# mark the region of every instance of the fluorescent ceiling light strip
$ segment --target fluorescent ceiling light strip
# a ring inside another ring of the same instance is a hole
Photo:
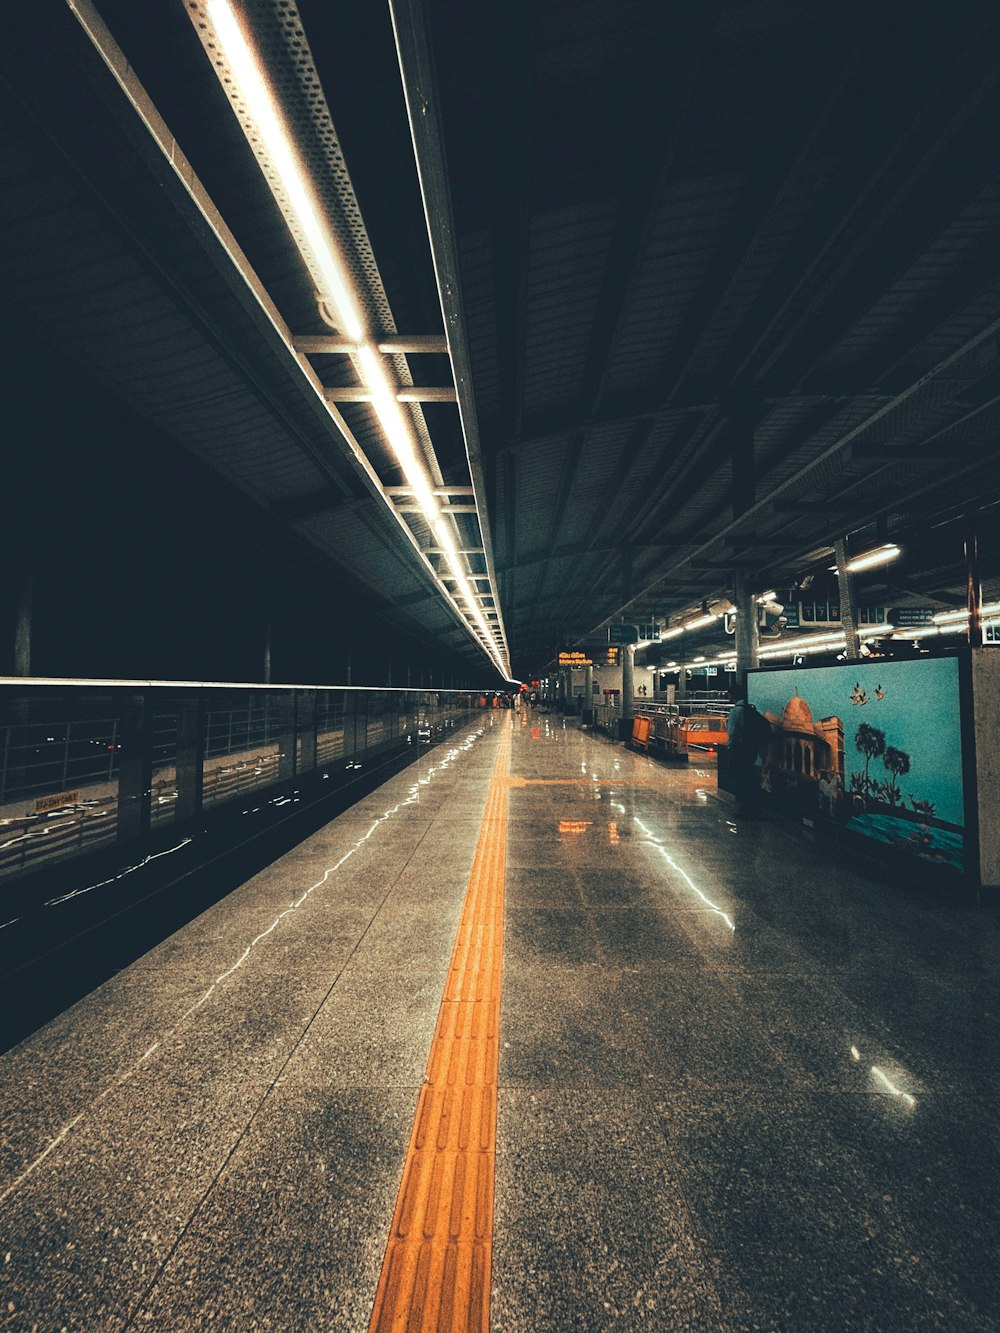
[[[688,632],[713,624],[723,616],[724,612],[715,612],[702,615],[693,620],[686,623],[661,632],[658,641],[668,640]]]
[[[208,0],[206,8],[240,94],[283,189],[287,204],[301,232],[306,251],[304,257],[322,295],[331,305],[344,333],[359,344],[352,358],[360,377],[372,396],[372,403],[388,441],[421,510],[438,537],[475,625],[485,635],[485,649],[505,677],[509,674],[475,593],[471,587],[460,556],[442,517],[429,480],[417,454],[410,431],[380,359],[365,339],[363,320],[329,232],[256,57],[250,47],[228,0]],[[436,582],[467,623],[467,616],[435,574]]]
[[[359,343],[364,338],[364,326],[359,310],[345,281],[329,235],[280,115],[257,61],[227,0],[208,0],[207,11],[243,99],[265,146],[310,253],[323,295],[330,300],[344,333]]]
[[[862,554],[847,562],[846,569],[848,573],[855,573],[890,563],[899,557],[902,551],[896,544],[887,544],[868,552]],[[829,566],[834,573],[837,569],[837,565]]]
[[[964,624],[969,618],[968,608],[954,611],[937,613],[933,617],[934,623],[938,625],[959,624]],[[1000,613],[1000,602],[983,604],[980,608],[980,616],[984,617]]]

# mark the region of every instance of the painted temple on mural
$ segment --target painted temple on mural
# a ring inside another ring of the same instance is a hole
[[[788,700],[781,715],[766,710],[764,714],[772,727],[772,742],[764,763],[765,774],[770,786],[787,789],[791,786],[817,785],[819,798],[835,799],[836,793],[843,790],[844,768],[844,726],[841,718],[833,716],[815,720],[807,702],[797,694]]]

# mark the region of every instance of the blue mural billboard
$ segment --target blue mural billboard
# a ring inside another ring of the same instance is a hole
[[[965,829],[958,658],[927,659],[905,662],[850,662],[830,667],[782,669],[749,674],[748,698],[772,724],[772,742],[763,760],[762,787],[777,800],[797,812],[836,821],[853,832],[891,846],[907,856],[964,871]]]

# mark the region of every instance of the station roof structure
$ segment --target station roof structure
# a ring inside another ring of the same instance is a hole
[[[883,605],[921,603],[940,611],[966,604],[961,531],[976,508],[986,589],[999,590],[1000,412],[1000,11],[984,2],[914,8],[897,2],[585,0],[390,0],[181,0],[149,6],[126,0],[47,0],[4,15],[1,302],[53,360],[71,361],[315,550],[378,606],[503,676],[535,674],[564,649],[598,639],[613,619],[669,621],[729,595],[733,570],[748,570],[759,588],[791,589],[825,575],[838,537],[855,552],[891,540],[904,552],[869,591]],[[246,43],[272,112],[257,107],[223,30],[230,21]],[[301,199],[263,122],[273,111],[304,182]],[[333,258],[301,209],[311,207]]]

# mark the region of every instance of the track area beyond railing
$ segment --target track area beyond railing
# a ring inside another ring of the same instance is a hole
[[[52,862],[113,844],[138,845],[151,834],[192,828],[207,812],[262,791],[324,781],[343,769],[361,769],[381,755],[430,742],[468,717],[476,700],[465,691],[296,686],[223,685],[158,682],[48,681],[0,679],[0,883],[9,882]]]

